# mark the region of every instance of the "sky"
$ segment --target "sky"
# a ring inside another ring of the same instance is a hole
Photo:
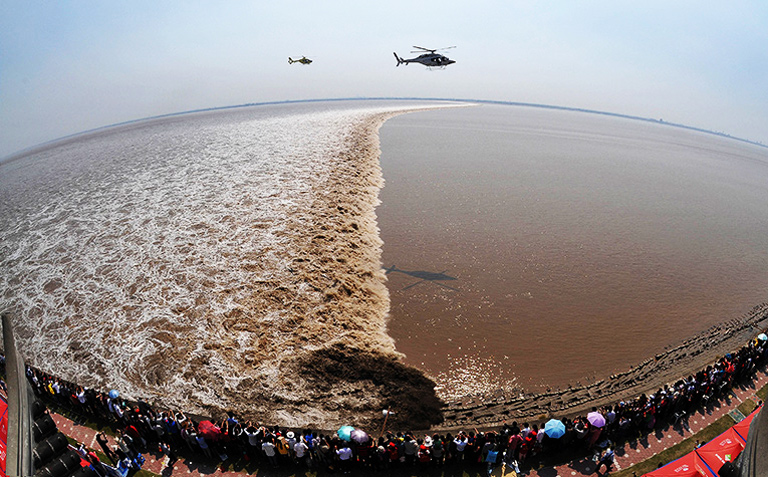
[[[362,1],[140,1],[120,2],[3,0],[0,4],[0,157],[56,138],[115,123],[190,110],[271,101],[359,97],[433,97],[523,102],[589,109],[658,119],[720,132],[768,144],[768,1],[611,0],[557,1],[511,0],[366,2]],[[443,53],[457,62],[443,70],[429,70],[418,64],[397,67],[393,52],[409,59],[413,45],[434,48],[457,46]],[[313,58],[312,65],[288,64],[288,56]]]

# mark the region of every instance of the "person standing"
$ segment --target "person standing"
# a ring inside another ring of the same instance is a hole
[[[604,452],[599,460],[594,473],[598,473],[602,465],[606,465],[606,473],[610,472],[612,465],[614,461],[614,453],[611,448],[607,448]]]
[[[461,465],[464,461],[464,453],[467,445],[467,441],[462,430],[453,441],[456,450],[455,457],[455,461]]]
[[[99,432],[96,436],[96,440],[106,456],[108,457],[113,464],[117,464],[118,460],[116,453],[110,448],[108,438],[104,432]]]
[[[405,436],[404,445],[404,452],[406,464],[410,466],[414,465],[419,448],[419,445],[412,435],[409,434]]]
[[[166,464],[166,468],[171,468],[172,470],[174,464],[180,459],[174,449],[175,444],[173,440],[169,439],[164,442],[161,441],[159,445],[160,451],[168,457],[168,461]]]
[[[344,443],[341,448],[337,449],[336,452],[340,461],[340,468],[345,474],[350,472],[351,463],[352,455],[352,451],[348,444]]]
[[[196,440],[199,447],[204,451],[205,455],[209,458],[213,458],[213,456],[208,444],[207,443],[203,435],[198,434],[196,437]]]
[[[309,462],[309,454],[308,452],[309,448],[302,437],[294,444],[293,449],[294,453],[297,464],[301,466],[304,465],[308,468],[310,467]]]
[[[261,446],[264,453],[273,467],[276,468],[278,465],[275,446],[271,438],[266,438]]]

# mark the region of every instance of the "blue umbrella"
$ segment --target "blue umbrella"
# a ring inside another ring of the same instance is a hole
[[[108,394],[111,399],[115,399],[115,398],[119,397],[119,393],[117,390],[113,389],[109,391],[109,394]]]
[[[544,426],[544,430],[545,434],[551,438],[555,438],[556,439],[562,437],[565,433],[565,425],[559,420],[554,419],[550,419]]]
[[[337,435],[343,440],[349,442],[351,439],[351,434],[355,429],[354,427],[350,426],[343,426],[337,431]]]

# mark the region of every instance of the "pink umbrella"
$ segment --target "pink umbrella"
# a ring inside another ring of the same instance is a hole
[[[596,427],[601,427],[605,426],[606,421],[603,415],[597,412],[591,412],[587,414],[587,419],[590,424]]]

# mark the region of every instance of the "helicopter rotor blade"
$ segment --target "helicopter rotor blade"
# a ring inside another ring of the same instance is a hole
[[[452,46],[435,49],[430,49],[414,45],[413,48],[415,48],[419,50],[420,51],[412,51],[409,53],[418,53],[427,52],[434,53],[437,51],[442,51],[444,50],[456,48],[456,45]]]

